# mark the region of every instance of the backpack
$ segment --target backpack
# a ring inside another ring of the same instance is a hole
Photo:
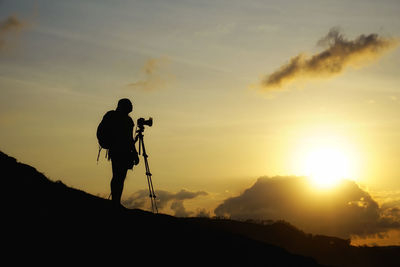
[[[113,142],[114,116],[113,116],[115,111],[111,110],[112,111],[109,111],[103,116],[102,120],[98,126],[97,129],[96,135],[98,140],[99,146],[99,150],[97,160],[98,162],[101,150],[102,149],[106,149],[106,150],[110,149]],[[106,152],[106,158],[107,156],[108,152],[107,154]]]

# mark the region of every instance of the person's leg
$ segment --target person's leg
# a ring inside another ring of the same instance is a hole
[[[111,180],[111,191],[112,201],[115,206],[120,206],[121,204],[120,203],[124,185],[124,181],[126,177],[127,171],[126,167],[119,161],[115,159],[114,161],[112,158],[112,168],[113,176]]]

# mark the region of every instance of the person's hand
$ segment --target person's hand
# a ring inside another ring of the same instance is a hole
[[[136,152],[136,155],[134,159],[134,165],[138,165],[140,161],[139,158],[138,154]]]

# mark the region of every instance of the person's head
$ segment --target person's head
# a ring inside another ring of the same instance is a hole
[[[118,101],[117,109],[115,110],[128,114],[133,110],[133,108],[132,104],[130,100],[126,98],[123,98]]]

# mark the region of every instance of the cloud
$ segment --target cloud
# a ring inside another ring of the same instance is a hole
[[[175,216],[182,217],[186,217],[194,213],[186,210],[183,201],[193,199],[199,196],[205,196],[209,194],[204,191],[199,191],[193,192],[183,189],[176,193],[172,193],[164,190],[156,190],[157,202],[157,206],[159,210],[167,208],[169,203],[171,203],[169,207],[174,213]],[[127,198],[122,201],[123,205],[128,208],[150,208],[146,206],[148,206],[150,202],[149,198],[149,194],[148,190],[139,190]]]
[[[170,74],[166,68],[166,66],[170,61],[166,58],[151,58],[147,60],[142,68],[144,79],[128,84],[128,87],[148,91],[161,89],[165,87],[173,80],[173,76]]]
[[[359,236],[372,236],[393,229],[400,229],[400,216],[396,208],[389,210],[380,208],[377,202],[371,197],[369,193],[363,190],[354,181],[343,181],[335,190],[319,191],[312,188],[306,178],[290,176],[286,177],[260,177],[255,184],[236,197],[228,198],[213,211],[218,216],[229,216],[234,219],[259,219],[286,220],[307,232],[343,237],[348,238],[354,235]]]
[[[210,211],[208,211],[208,210],[204,208],[199,208],[201,209],[197,209],[195,216],[196,217],[206,218],[210,218],[211,216]]]
[[[27,24],[23,22],[14,15],[10,15],[9,17],[1,21],[0,22],[0,50],[3,50],[7,45],[7,40],[10,35],[14,33],[17,33],[23,29],[26,25]]]
[[[180,217],[188,217],[193,212],[187,212],[183,204],[183,201],[173,201],[170,207],[175,213],[175,216]]]
[[[382,215],[386,217],[391,219],[396,220],[400,217],[400,191],[391,191],[387,192],[383,191],[384,192],[379,192],[374,194],[374,198],[380,203],[380,206],[382,211]]]
[[[325,37],[318,41],[317,46],[327,47],[322,52],[309,56],[302,53],[290,59],[289,63],[285,64],[275,71],[264,78],[261,83],[262,88],[266,90],[280,89],[290,82],[303,78],[306,79],[328,77],[342,73],[347,66],[359,66],[379,57],[390,48],[396,47],[399,43],[399,40],[381,37],[374,33],[367,35],[362,34],[353,40],[347,40],[340,32],[338,28],[332,28]]]

